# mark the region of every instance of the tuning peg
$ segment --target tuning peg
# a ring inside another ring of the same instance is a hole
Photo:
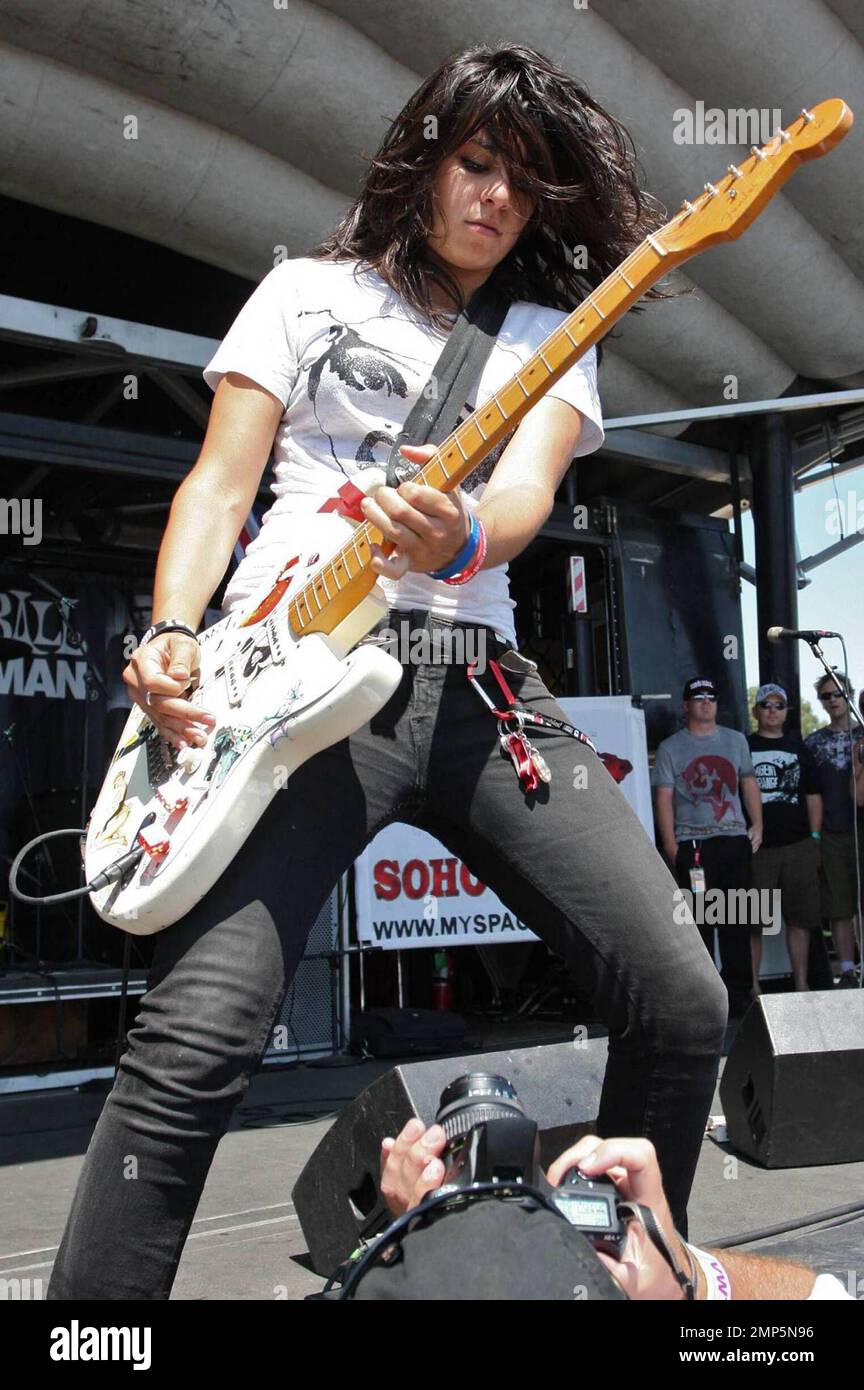
[[[800,114],[808,124],[815,120],[814,114],[806,108],[802,108]]]
[[[733,175],[733,178],[738,178],[742,177],[742,170],[735,165],[731,164],[727,167],[727,171]]]
[[[704,184],[704,190],[712,197],[717,196],[719,190],[712,183],[708,182]]]
[[[764,160],[766,157],[765,151],[760,147],[755,146],[751,146],[751,153],[760,160]]]

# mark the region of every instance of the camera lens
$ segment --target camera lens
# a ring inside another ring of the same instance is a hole
[[[449,1142],[470,1132],[474,1127],[490,1120],[523,1118],[525,1113],[513,1086],[505,1077],[491,1073],[477,1072],[462,1075],[449,1084],[441,1094],[436,1120],[443,1127]]]

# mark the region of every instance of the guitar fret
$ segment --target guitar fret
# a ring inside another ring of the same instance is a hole
[[[576,348],[580,345],[567,327],[565,322],[562,327],[572,346]]]
[[[589,303],[592,308],[594,308],[601,320],[605,321],[606,316],[593,299],[589,299]]]
[[[446,466],[444,460],[444,456],[439,453],[436,456],[435,460],[443,473],[445,478],[449,480],[451,475]]]
[[[497,394],[494,394],[491,399],[490,403],[494,403],[497,407],[502,418],[505,422],[508,420],[508,416],[498,399]]]
[[[480,434],[484,441],[488,440],[488,435],[484,432],[479,422],[479,415],[473,421]]]
[[[453,436],[456,444],[461,454],[464,461],[468,462],[468,456],[464,450],[459,433],[458,432]]]
[[[634,287],[632,283],[620,267],[617,270],[617,272],[624,281],[627,286],[632,290]]]
[[[649,233],[646,238],[651,246],[660,257],[665,257],[666,251],[653,234]]]
[[[545,356],[542,351],[542,349],[538,349],[536,355],[539,356],[543,364],[547,371],[551,374],[552,370]]]
[[[326,580],[326,565],[321,572],[321,583],[322,583],[327,601],[330,601],[331,597],[332,597],[327,587]]]
[[[351,544],[361,569],[363,566],[363,561],[362,556],[359,551],[357,545],[356,535],[352,537]]]

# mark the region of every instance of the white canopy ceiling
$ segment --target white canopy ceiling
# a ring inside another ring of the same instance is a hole
[[[648,187],[672,211],[744,152],[740,147],[675,143],[676,112],[704,101],[705,108],[780,110],[786,126],[801,109],[833,95],[846,99],[859,121],[837,150],[801,168],[742,239],[689,261],[685,275],[697,292],[629,317],[607,349],[600,383],[608,416],[720,403],[727,375],[736,374],[740,400],[776,397],[799,375],[850,386],[864,384],[864,11],[859,0],[591,0],[584,10],[568,0],[352,0],[197,0],[178,6],[167,0],[6,0],[0,15],[0,193],[130,232],[240,274],[259,279],[273,263],[275,247],[301,255],[330,228],[359,180],[361,154],[374,151],[387,125],[423,76],[446,54],[476,43],[527,42],[573,73],[632,131]]]

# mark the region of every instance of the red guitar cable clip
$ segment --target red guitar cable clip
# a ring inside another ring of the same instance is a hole
[[[170,848],[170,838],[151,845],[146,839],[142,831],[139,830],[136,837],[136,841],[151,859],[159,859],[165,856],[168,852]]]

